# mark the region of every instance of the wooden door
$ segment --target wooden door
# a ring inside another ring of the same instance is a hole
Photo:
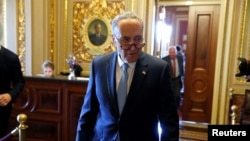
[[[212,103],[213,95],[213,88],[215,68],[216,54],[217,43],[218,29],[219,17],[219,13],[220,5],[207,5],[205,6],[190,6],[189,12],[188,35],[188,43],[186,53],[187,57],[186,61],[185,82],[185,88],[183,105],[182,114],[183,115],[182,119],[184,120],[200,122],[205,122],[209,123],[211,120]]]

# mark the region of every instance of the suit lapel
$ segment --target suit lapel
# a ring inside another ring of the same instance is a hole
[[[136,86],[135,90],[137,88],[139,88],[139,86],[141,86],[144,80],[146,75],[147,75],[148,68],[146,67],[148,66],[147,63],[141,63],[143,62],[139,59],[137,62],[136,66],[135,67],[133,78],[131,85],[131,90],[135,89],[134,88],[133,86],[137,85]]]
[[[148,65],[147,61],[144,60],[144,58],[145,54],[143,52],[142,54],[138,60],[136,64],[133,77],[130,88],[126,102],[127,103],[129,103],[130,99],[134,96],[133,95],[137,94],[141,87],[144,82],[146,75],[147,77],[148,69]],[[126,103],[123,110],[125,111],[126,109]]]
[[[108,61],[105,69],[107,78],[108,90],[110,95],[108,96],[111,98],[111,102],[112,106],[109,106],[115,108],[113,109],[117,114],[118,116],[119,114],[119,113],[117,101],[116,84],[116,69],[117,57],[117,53],[114,53],[111,57],[109,61],[109,63]]]

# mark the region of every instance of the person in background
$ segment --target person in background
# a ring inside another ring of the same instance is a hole
[[[184,83],[185,69],[186,61],[186,57],[184,53],[181,45],[176,45],[177,53],[177,55],[181,56],[183,60],[183,75],[181,77],[182,85],[180,86],[182,86],[180,91],[181,91],[182,96],[183,98],[184,88]]]
[[[92,60],[90,77],[87,90],[82,107],[78,122],[77,130],[76,141],[159,141],[159,137],[163,141],[179,141],[179,120],[177,110],[176,111],[175,99],[172,87],[169,65],[164,61],[141,51],[145,45],[143,37],[143,21],[132,12],[125,12],[113,18],[112,25],[112,38],[116,51],[106,55],[96,57]],[[126,83],[122,85],[126,87],[122,92],[119,84],[122,77],[128,75]],[[162,131],[159,136],[158,127],[159,123]],[[122,70],[124,66],[128,67],[127,73]],[[125,95],[122,99],[123,94]]]
[[[170,48],[169,46],[169,55],[166,56],[162,58],[164,60],[170,64],[170,69],[169,69],[171,74],[173,87],[176,100],[177,109],[178,108],[179,108],[181,100],[181,93],[180,91],[182,87],[182,83],[181,78],[183,75],[183,60],[181,56],[177,55],[177,50],[175,46],[171,46]]]
[[[93,44],[98,46],[103,44],[106,40],[107,37],[101,33],[102,29],[102,27],[100,23],[96,23],[94,27],[95,27],[95,33],[94,34],[90,34],[89,37],[89,38],[91,42],[92,44],[93,42]]]
[[[54,70],[55,68],[54,63],[49,60],[47,60],[43,62],[42,66],[43,72],[43,76],[46,77],[54,77]]]
[[[183,60],[184,63],[186,59],[186,58],[184,53],[182,49],[182,46],[180,45],[176,45],[177,52],[177,56],[178,55],[182,56]]]
[[[20,61],[17,55],[8,49],[2,46],[0,46],[0,138],[4,137],[7,133],[10,115],[11,115],[13,101],[17,98],[22,91],[25,83],[21,67]]]

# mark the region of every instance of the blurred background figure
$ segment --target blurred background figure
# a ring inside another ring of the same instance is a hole
[[[43,65],[42,63],[43,75],[45,77],[54,77],[54,70],[55,68],[54,63],[49,60],[45,60],[47,61],[44,61]]]
[[[181,77],[182,84],[181,91],[182,96],[183,96],[184,90],[184,79],[185,69],[185,65],[186,57],[184,51],[183,53],[183,49],[181,45],[176,45],[177,55],[181,56],[183,59],[183,75]]]
[[[177,55],[178,55],[182,56],[183,60],[184,63],[186,59],[186,58],[184,53],[182,49],[182,46],[180,45],[176,45]]]
[[[169,49],[169,55],[166,56],[161,59],[165,60],[169,64],[170,68],[170,72],[172,79],[171,79],[172,81],[174,93],[176,100],[176,104],[178,108],[179,108],[181,100],[181,93],[182,83],[181,78],[183,75],[183,58],[181,56],[177,55],[177,50],[175,46],[171,46]]]
[[[4,137],[7,133],[7,131],[9,123],[9,119],[11,114],[12,108],[12,104],[15,100],[21,93],[23,89],[25,82],[24,78],[23,77],[23,73],[21,69],[21,64],[17,54],[6,48],[1,45],[0,46],[0,138]]]

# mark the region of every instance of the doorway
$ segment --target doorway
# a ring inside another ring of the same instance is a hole
[[[219,5],[210,5],[202,6],[160,6],[159,11],[160,18],[160,22],[164,23],[167,27],[171,27],[171,35],[169,39],[163,38],[161,37],[168,37],[168,35],[164,35],[160,34],[160,38],[159,47],[161,57],[168,55],[168,47],[172,46],[181,45],[183,49],[183,51],[187,58],[185,64],[185,73],[183,81],[184,87],[183,96],[183,100],[182,100],[179,114],[180,114],[182,120],[210,123],[211,119],[212,106],[213,94],[213,88],[215,68],[215,57],[217,44],[219,11],[220,7]],[[166,30],[162,33],[169,33]],[[164,16],[160,15],[164,12]]]
[[[188,24],[189,6],[161,6],[159,10],[160,10],[160,20],[157,25],[158,25],[157,30],[158,35],[156,36],[159,38],[160,57],[162,58],[168,55],[169,53],[168,51],[170,47],[174,46],[179,49],[180,49],[181,54],[183,55],[182,57],[183,63],[179,63],[183,65],[183,73],[181,73],[182,67],[179,68],[181,82],[180,97],[180,105],[178,109],[178,111],[180,119],[182,119],[182,114],[181,110],[183,106],[183,99],[185,87],[184,88],[184,84],[185,76],[184,78],[185,70],[185,65],[187,45],[187,34]],[[180,83],[178,82],[174,84],[178,84]],[[177,76],[178,80],[179,81],[179,76],[178,78]]]

